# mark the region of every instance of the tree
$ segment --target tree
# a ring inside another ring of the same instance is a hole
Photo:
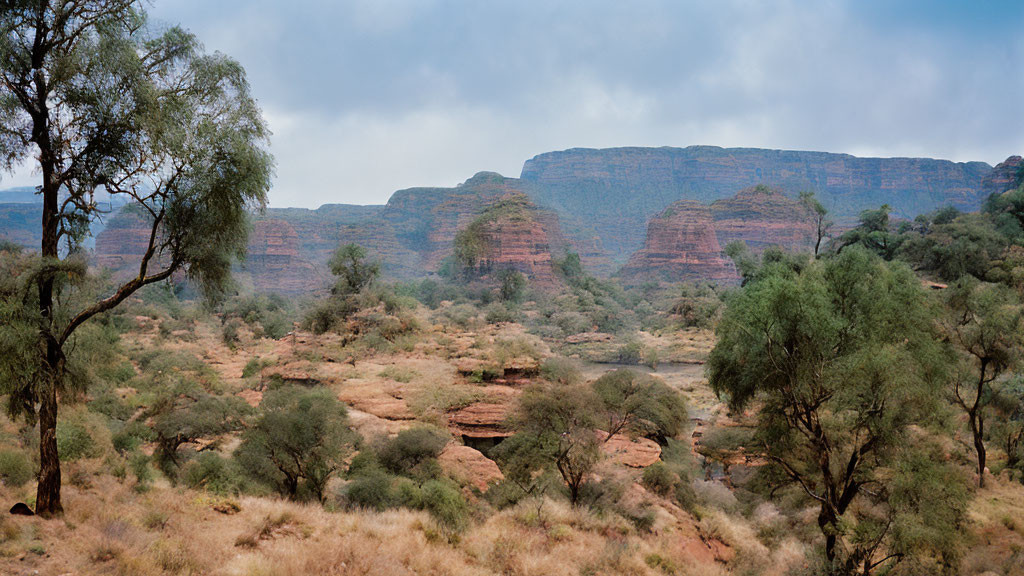
[[[606,440],[625,430],[633,434],[655,437],[661,440],[678,435],[687,419],[686,407],[680,395],[658,378],[629,369],[620,369],[603,375],[591,384],[600,401],[607,420],[606,428],[608,433]]]
[[[879,209],[862,211],[859,217],[859,225],[843,234],[839,239],[839,246],[836,252],[841,252],[848,246],[858,245],[875,253],[887,260],[891,260],[898,246],[893,233],[889,228],[890,222],[889,214],[891,210],[890,205],[884,204]]]
[[[801,204],[809,213],[812,217],[815,225],[815,231],[816,237],[814,248],[814,254],[816,258],[819,254],[821,246],[824,239],[830,236],[829,232],[834,222],[827,218],[828,211],[816,197],[814,193],[810,191],[805,191],[800,193],[799,200]]]
[[[983,487],[986,462],[985,431],[986,408],[992,399],[991,384],[1019,363],[1024,347],[1024,312],[1014,291],[1004,286],[982,283],[970,277],[966,277],[949,289],[946,301],[950,316],[944,324],[948,336],[959,354],[958,368],[953,375],[953,397],[955,402],[967,415],[977,459],[978,481],[979,487]]]
[[[306,389],[299,387],[287,387],[268,391],[262,402],[263,412],[245,433],[235,455],[246,470],[256,479],[272,486],[282,494],[295,500],[305,493],[322,502],[327,482],[343,467],[345,457],[350,453],[354,438],[347,426],[347,414],[344,406],[328,389]]]
[[[40,422],[40,467],[36,511],[45,517],[61,513],[59,460],[55,435],[59,392],[68,386],[67,353],[78,327],[116,306],[141,287],[165,280],[181,270],[209,297],[218,294],[228,283],[233,257],[244,254],[248,234],[247,211],[264,205],[272,173],[272,158],[266,150],[268,132],[240,65],[224,55],[205,55],[195,37],[176,26],[159,32],[148,26],[142,0],[10,0],[0,15],[0,166],[7,170],[30,158],[41,176],[38,191],[42,198],[40,269],[33,279],[38,352],[32,377],[18,382],[12,398],[28,400],[10,408]],[[73,267],[92,223],[103,215],[98,201],[104,194],[127,199],[151,226],[145,253],[139,259],[137,273],[104,297],[82,305],[73,297],[82,277],[82,266]]]
[[[380,269],[379,263],[366,261],[366,250],[357,244],[350,243],[339,247],[333,254],[329,263],[330,270],[337,278],[336,284],[332,289],[333,294],[343,296],[358,294],[373,283],[379,275]]]
[[[156,459],[162,470],[174,479],[181,464],[179,449],[181,445],[201,439],[216,436],[241,429],[243,424],[242,419],[249,411],[249,406],[239,397],[220,397],[209,394],[193,382],[183,382],[162,395],[147,412],[147,416],[152,419],[152,425],[156,438]]]
[[[768,263],[752,281],[731,296],[717,332],[718,340],[709,358],[709,380],[715,392],[726,397],[733,411],[752,405],[759,407],[756,436],[780,483],[796,486],[819,510],[817,523],[824,539],[824,556],[829,574],[868,574],[908,560],[949,561],[963,515],[967,493],[954,468],[939,458],[926,430],[941,410],[940,398],[945,376],[945,362],[934,327],[935,312],[919,282],[905,266],[886,263],[863,248],[852,247],[832,258],[814,261],[798,271],[783,263]]]
[[[547,467],[555,468],[568,489],[572,505],[579,504],[583,487],[591,471],[601,457],[600,444],[596,431],[600,403],[589,388],[581,385],[566,386],[550,385],[538,385],[528,389],[521,395],[514,419],[517,433],[502,444],[499,458],[508,464],[516,479],[522,480],[542,474]]]

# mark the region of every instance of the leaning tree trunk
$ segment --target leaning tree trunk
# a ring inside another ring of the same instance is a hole
[[[978,484],[980,489],[985,487],[985,478],[984,474],[986,466],[986,449],[984,443],[984,423],[983,416],[979,410],[974,410],[970,415],[969,421],[973,436],[973,440],[977,455]]]

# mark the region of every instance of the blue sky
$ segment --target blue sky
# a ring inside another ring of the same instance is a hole
[[[222,51],[242,61],[274,133],[273,150],[279,163],[271,205],[315,207],[327,202],[383,203],[395,189],[421,185],[453,185],[484,169],[517,177],[523,162],[539,152],[575,147],[720,145],[819,150],[881,156],[924,156],[995,163],[1024,149],[1024,2],[832,1],[606,1],[254,0],[154,0],[149,13],[155,22],[181,24],[197,34],[209,50]]]

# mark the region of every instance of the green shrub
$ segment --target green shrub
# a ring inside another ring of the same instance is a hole
[[[345,495],[347,502],[352,506],[380,511],[385,510],[393,504],[391,485],[392,477],[380,470],[371,470],[359,476],[348,485]]]
[[[456,488],[443,482],[435,480],[431,480],[423,484],[422,490],[423,506],[442,528],[452,533],[456,533],[464,529],[468,519],[469,508],[460,491]]]
[[[152,437],[152,430],[142,422],[138,421],[134,421],[126,424],[117,432],[112,435],[112,443],[115,450],[122,454],[127,454],[136,450],[142,442]]]
[[[542,363],[540,367],[541,376],[546,380],[560,384],[567,385],[571,385],[579,383],[582,379],[582,373],[578,362],[567,358],[555,356],[545,359]]]
[[[508,305],[498,302],[494,302],[488,306],[485,312],[485,319],[487,323],[492,324],[516,322],[517,314]]]
[[[254,357],[247,362],[243,369],[242,374],[242,378],[248,378],[258,374],[263,369],[263,363],[259,357]]]
[[[136,490],[141,491],[148,490],[153,478],[153,474],[150,465],[150,458],[145,453],[137,452],[130,456],[129,461],[129,465],[133,474],[136,478]]]
[[[658,461],[644,469],[642,476],[642,483],[645,488],[653,492],[662,496],[670,496],[674,492],[675,486],[679,480],[677,476],[662,462]]]
[[[7,486],[20,487],[32,479],[35,475],[34,466],[31,460],[22,452],[9,449],[0,450],[0,483]]]
[[[435,429],[423,426],[419,426],[402,431],[395,437],[387,441],[381,448],[378,455],[381,464],[386,470],[395,474],[424,478],[431,478],[439,475],[439,466],[437,462],[437,457],[448,442],[447,435]]]
[[[616,362],[623,364],[640,364],[643,360],[643,346],[638,342],[632,341],[626,343],[617,350],[616,355]]]
[[[95,443],[87,428],[83,424],[73,421],[67,421],[58,423],[56,434],[58,453],[62,461],[71,461],[94,455]]]
[[[192,489],[204,489],[215,494],[225,495],[238,493],[241,482],[239,477],[233,468],[231,461],[213,452],[202,452],[184,466],[182,476],[183,482]]]

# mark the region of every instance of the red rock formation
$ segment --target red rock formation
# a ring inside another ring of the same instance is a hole
[[[735,282],[737,278],[735,268],[722,251],[716,235],[710,209],[699,202],[685,200],[673,203],[649,222],[646,241],[642,249],[634,254],[620,273],[624,281],[634,283],[652,280],[681,281]]]
[[[443,470],[451,476],[464,481],[481,491],[486,491],[492,484],[503,480],[504,476],[495,462],[487,458],[483,453],[470,447],[456,444],[448,444],[437,458]]]
[[[255,223],[249,239],[248,252],[245,269],[250,273],[255,290],[262,292],[273,292],[287,295],[306,294],[326,286],[327,280],[314,265],[300,256],[298,235],[289,223],[283,220],[274,219],[259,221]]]
[[[511,436],[512,432],[507,428],[506,424],[511,408],[511,404],[502,404],[481,402],[472,404],[449,415],[449,427],[454,434],[472,438],[503,438]]]
[[[754,251],[773,245],[792,250],[808,250],[813,248],[815,227],[810,214],[798,201],[765,186],[754,186],[741,191],[731,198],[718,200],[711,204],[710,208],[718,241],[723,248],[733,241],[743,241]]]
[[[560,285],[561,281],[555,272],[553,252],[564,252],[565,242],[558,225],[558,218],[551,212],[538,210],[525,195],[516,193],[505,196],[491,206],[459,232],[459,238],[468,239],[475,247],[472,263],[464,262],[481,278],[494,280],[500,272],[510,270],[520,271],[536,286],[549,288]]]

